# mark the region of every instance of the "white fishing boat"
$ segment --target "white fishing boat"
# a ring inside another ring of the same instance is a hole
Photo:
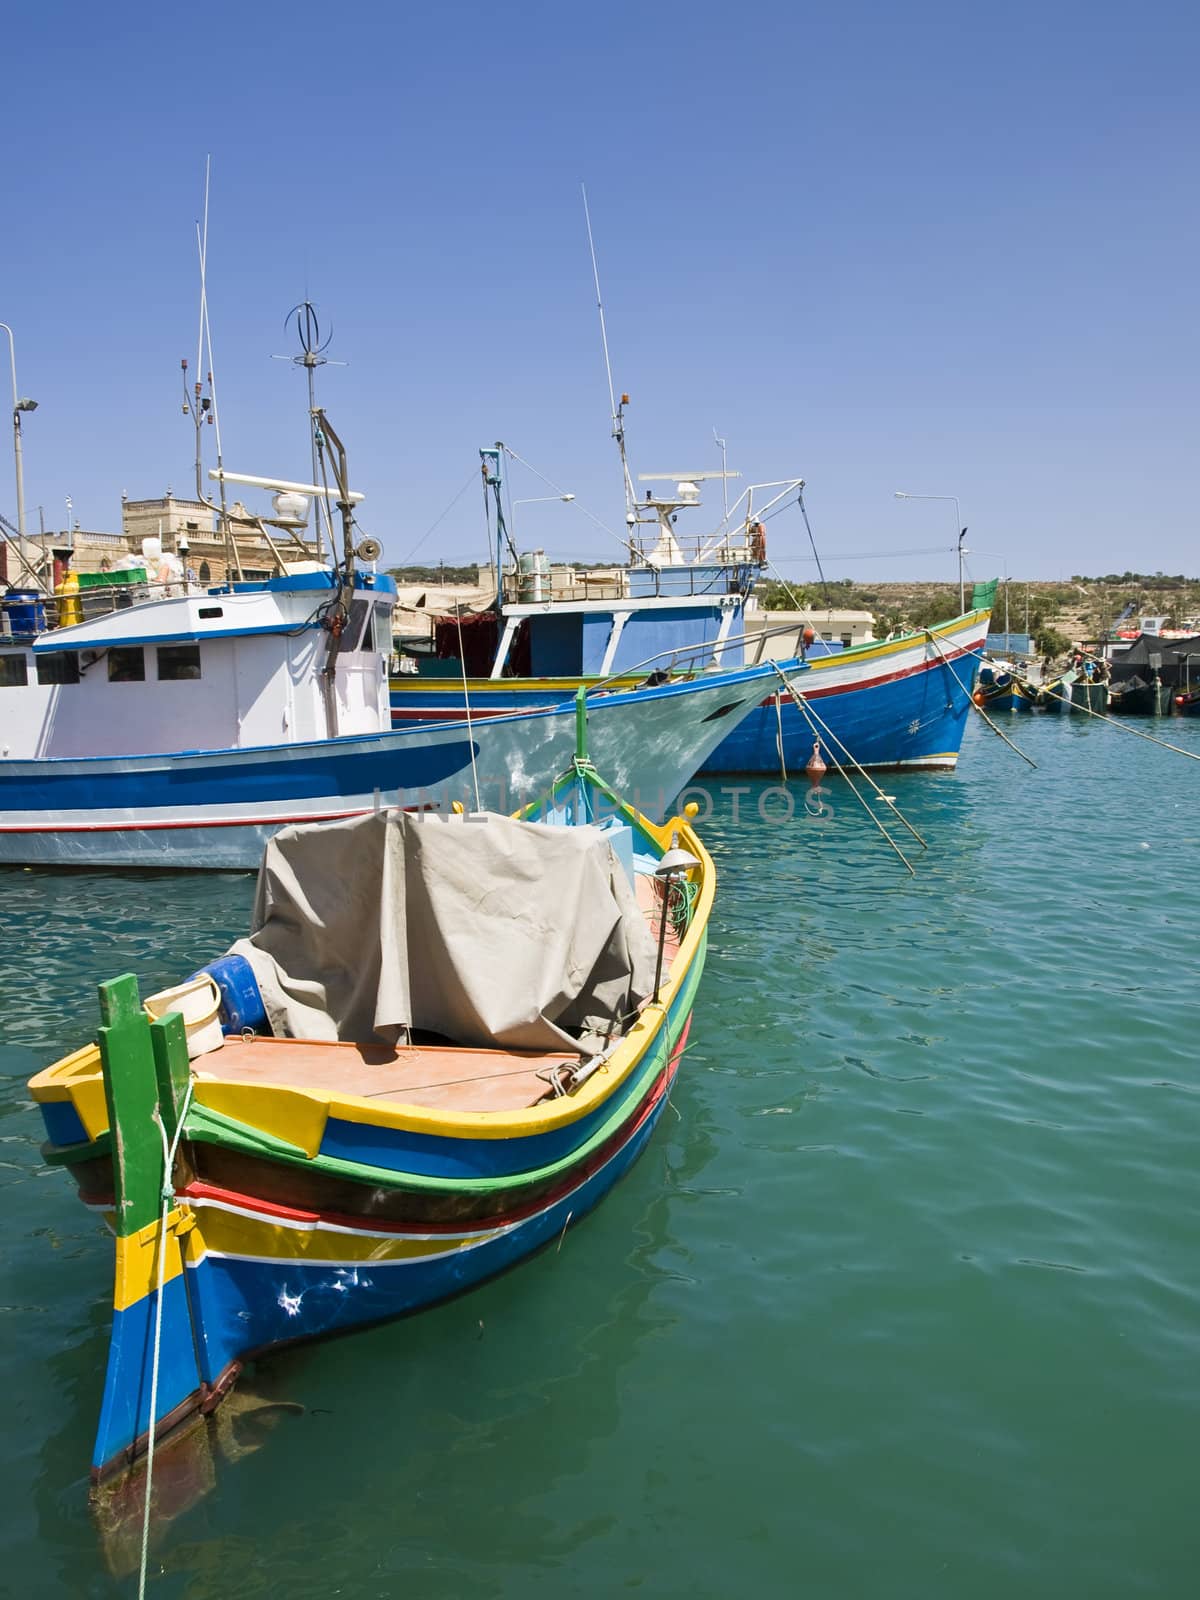
[[[290,822],[334,820],[388,807],[445,812],[453,808],[509,810],[548,788],[575,748],[576,709],[573,703],[476,722],[466,704],[462,721],[391,732],[388,681],[394,582],[363,567],[378,547],[353,543],[352,497],[339,444],[338,503],[343,515],[343,550],[337,563],[254,583],[234,583],[140,604],[0,647],[0,862],[96,866],[255,867],[270,833]],[[764,666],[592,698],[588,708],[591,748],[616,788],[656,821],[727,731],[760,700],[773,669]],[[338,441],[323,412],[316,413],[323,439]],[[263,488],[280,488],[278,480],[254,479]]]

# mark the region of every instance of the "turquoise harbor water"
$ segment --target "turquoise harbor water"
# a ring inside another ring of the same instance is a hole
[[[726,796],[704,831],[722,874],[708,969],[672,1110],[630,1178],[553,1249],[480,1292],[408,1322],[275,1358],[246,1391],[294,1408],[229,1418],[224,1459],[211,1492],[160,1533],[149,1593],[198,1600],[259,1596],[481,1600],[485,1597],[788,1595],[1122,1600],[1195,1593],[1197,1445],[1200,1429],[1200,1088],[1194,936],[1200,917],[1200,767],[1102,726],[1026,717],[1010,729],[1041,765],[1032,772],[981,727],[970,728],[959,773],[890,778],[887,785],[930,842],[911,881],[840,783],[826,785],[834,814],[773,828],[758,819],[753,788],[734,815]],[[132,1595],[135,1580],[110,1576],[87,1506],[86,1477],[107,1342],[112,1246],[61,1173],[43,1169],[26,1075],[92,1033],[97,979],[132,967],[153,987],[188,971],[242,930],[252,898],[250,878],[9,873],[0,876],[7,936],[0,1088],[0,1466],[5,1487],[0,1592],[32,1597]],[[1138,724],[1200,751],[1200,723]]]

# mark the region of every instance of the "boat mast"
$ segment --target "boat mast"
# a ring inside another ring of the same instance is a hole
[[[240,557],[227,508],[219,418],[215,386],[211,331],[207,302],[207,240],[211,157],[207,157],[206,164],[203,223],[196,222],[196,230],[200,275],[200,303],[195,384],[189,389],[187,358],[181,360],[183,376],[183,411],[193,419],[196,436],[196,454],[195,463],[197,499],[211,506],[212,497],[203,492],[202,429],[206,423],[214,427],[220,498],[220,522],[225,542],[226,580],[231,581],[235,569],[240,580],[243,576]],[[201,377],[207,352],[207,396]]]
[[[616,400],[597,263],[585,185],[581,183],[585,220],[591,258],[607,377],[613,437],[617,443],[621,461],[625,493],[627,526],[631,526],[636,522],[635,496],[627,459],[623,418],[624,408],[630,403],[628,394],[622,393],[619,406]]]
[[[318,417],[319,413],[315,398],[315,369],[330,362],[325,354],[332,337],[332,333],[322,342],[315,306],[307,299],[292,308],[285,319],[285,329],[294,316],[301,354],[293,357],[276,357],[304,368],[307,377],[310,444],[312,456],[313,483],[319,482],[318,466],[320,445]],[[318,559],[323,557],[321,519],[323,511],[331,558],[336,566],[336,544],[329,503],[317,499],[316,528]]]

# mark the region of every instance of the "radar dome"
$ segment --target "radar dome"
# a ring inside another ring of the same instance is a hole
[[[308,497],[288,490],[274,495],[272,502],[276,521],[300,527],[307,523],[309,504]]]

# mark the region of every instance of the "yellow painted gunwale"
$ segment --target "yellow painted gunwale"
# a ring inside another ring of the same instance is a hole
[[[979,608],[927,630],[912,631],[892,640],[872,641],[852,646],[828,656],[818,656],[807,663],[807,669],[816,672],[834,670],[851,658],[857,661],[882,659],[910,648],[929,634],[940,640],[946,640],[991,614],[990,608]],[[470,695],[510,691],[516,686],[572,696],[581,685],[603,682],[609,690],[633,689],[644,681],[645,673],[634,673],[603,680],[597,677],[496,679],[486,678],[468,678],[466,682]],[[442,689],[447,695],[462,695],[464,681],[460,678],[438,679],[400,674],[389,679],[390,688],[401,692],[407,688],[418,689],[423,693],[435,693]]]
[[[199,1059],[193,1102],[317,1155],[328,1118],[448,1138],[503,1139],[527,1137],[560,1128],[588,1115],[618,1090],[657,1041],[672,1001],[679,992],[699,951],[715,895],[715,871],[710,856],[686,818],[675,817],[659,827],[627,805],[622,812],[665,851],[677,832],[682,847],[695,855],[702,865],[693,875],[700,885],[691,920],[656,1004],[647,1004],[605,1065],[572,1094],[518,1111],[445,1113],[406,1103],[384,1105],[364,1097],[265,1084],[251,1086],[222,1082],[218,1074],[219,1052]],[[99,1048],[95,1043],[75,1052],[37,1074],[28,1085],[35,1101],[71,1101],[92,1140],[108,1129]]]

